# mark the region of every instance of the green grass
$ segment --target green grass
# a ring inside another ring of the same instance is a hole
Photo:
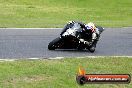
[[[95,23],[104,27],[117,27],[132,26],[132,2],[131,0],[0,0],[0,27],[28,27],[32,28],[37,27],[63,27],[66,22],[70,20],[77,20],[81,21],[86,22],[86,23],[91,21]]]
[[[81,86],[77,84],[75,79],[78,72],[78,70],[79,66],[83,66],[83,67],[86,71],[86,73],[91,74],[128,74],[132,75],[132,58],[118,58],[110,57],[106,57],[104,58],[93,58],[73,59],[71,58],[59,60],[21,60],[10,62],[0,62],[0,88],[130,88],[132,87],[132,83],[128,84],[89,84],[82,86]]]

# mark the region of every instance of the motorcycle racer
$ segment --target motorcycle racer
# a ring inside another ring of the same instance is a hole
[[[93,51],[95,50],[97,42],[98,42],[101,32],[99,30],[97,26],[96,28],[96,25],[94,23],[90,22],[86,24],[81,22],[73,21],[69,21],[67,25],[63,28],[63,30],[61,34],[63,34],[72,24],[76,23],[80,24],[80,25],[82,29],[83,30],[79,33],[78,37],[81,43],[83,43],[88,46],[90,46],[90,50]],[[91,38],[90,42],[86,39],[89,39],[89,36]]]

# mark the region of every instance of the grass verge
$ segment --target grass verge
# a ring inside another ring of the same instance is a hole
[[[132,87],[132,83],[128,84],[90,84],[82,86],[78,85],[76,82],[75,78],[78,71],[79,66],[83,66],[87,73],[90,74],[114,74],[128,74],[132,75],[132,58],[123,58],[109,57],[106,57],[102,58],[83,58],[85,59],[70,58],[59,60],[19,60],[10,62],[6,61],[4,62],[0,62],[0,87],[3,88],[130,88]]]
[[[86,23],[91,21],[95,23],[104,27],[117,27],[132,26],[132,19],[131,21],[132,15],[132,7],[131,9],[132,1],[130,0],[36,0],[0,0],[0,27],[6,27],[11,28],[11,27],[15,28],[20,27],[25,28],[33,28],[52,27],[63,27],[66,22],[70,20],[77,20],[81,21],[86,22]]]

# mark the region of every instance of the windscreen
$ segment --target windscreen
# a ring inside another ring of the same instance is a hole
[[[76,23],[74,23],[74,26],[73,24],[72,29],[77,30],[79,30],[81,28],[80,24]]]

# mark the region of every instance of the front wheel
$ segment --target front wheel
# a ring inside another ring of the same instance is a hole
[[[55,39],[49,43],[48,48],[50,50],[54,50],[58,48],[59,46],[59,45],[61,38],[59,37]]]

